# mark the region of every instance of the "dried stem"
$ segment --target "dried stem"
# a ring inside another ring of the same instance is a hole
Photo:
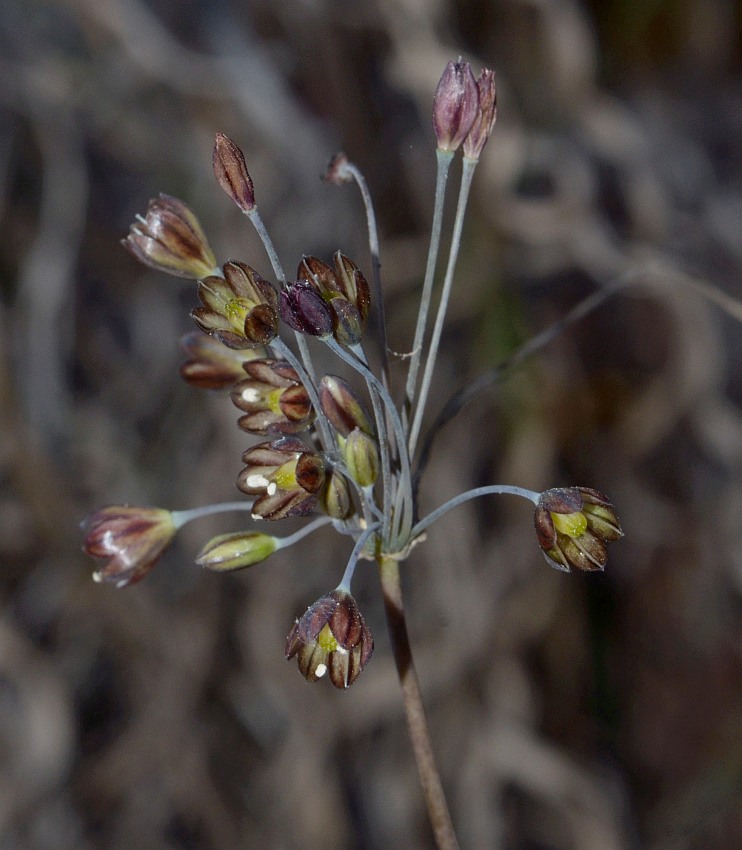
[[[398,560],[380,555],[378,561],[386,613],[391,642],[400,681],[409,733],[432,828],[438,850],[458,850],[459,846],[454,831],[438,771],[435,763],[428,724],[424,709],[419,683],[412,657],[403,604]]]

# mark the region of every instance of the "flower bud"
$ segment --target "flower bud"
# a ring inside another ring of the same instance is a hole
[[[369,285],[356,264],[338,250],[334,256],[336,278],[340,290],[344,296],[358,311],[362,327],[364,326],[369,312],[371,298]]]
[[[339,185],[350,182],[354,179],[349,167],[349,161],[345,153],[339,152],[332,157],[322,178],[323,182]]]
[[[336,470],[332,469],[326,474],[325,484],[320,497],[320,504],[323,511],[333,519],[343,520],[348,518],[352,515],[354,508],[349,486],[345,476]]]
[[[243,263],[229,261],[223,267],[224,277],[210,276],[199,282],[198,296],[204,306],[191,310],[191,316],[201,329],[214,336],[229,348],[242,349],[268,344],[278,334],[278,296],[274,287],[249,266]]]
[[[488,140],[494,126],[496,118],[496,89],[494,72],[484,68],[477,79],[477,84],[479,95],[479,108],[473,125],[463,144],[463,150],[464,156],[470,159],[478,160],[484,147]]]
[[[354,428],[359,428],[369,434],[374,432],[372,421],[367,411],[355,392],[349,384],[339,377],[331,375],[327,375],[322,378],[319,392],[320,404],[325,415],[337,432],[343,436],[347,436]]]
[[[341,267],[344,273],[343,286],[331,267],[315,257],[305,256],[299,266],[298,275],[299,281],[306,281],[328,306],[330,310],[333,336],[340,344],[351,346],[359,343],[362,335],[363,321],[358,306],[347,298],[343,287],[356,299],[357,295],[354,273],[358,269],[348,260],[349,268]],[[362,283],[358,286],[365,287],[364,310],[368,313],[368,286],[358,271]]]
[[[300,333],[325,338],[332,336],[333,322],[329,306],[307,281],[300,280],[284,287],[280,295],[280,314],[282,319],[294,330]]]
[[[275,537],[254,531],[247,531],[216,536],[203,547],[196,560],[196,564],[218,572],[223,572],[242,569],[263,561],[271,555],[278,547],[278,541]]]
[[[554,567],[568,572],[571,567],[586,571],[603,570],[608,556],[606,543],[620,539],[623,534],[614,506],[604,494],[589,488],[573,487],[550,489],[541,494],[534,517],[536,531],[539,543],[549,564]]]
[[[250,213],[255,207],[255,200],[253,183],[247,170],[245,159],[241,149],[230,139],[222,133],[216,133],[212,158],[214,174],[221,187],[244,213]]]
[[[379,454],[376,440],[356,427],[349,435],[342,448],[342,452],[348,472],[353,480],[357,482],[363,488],[371,487],[375,482],[379,473]]]
[[[180,366],[180,375],[191,385],[206,389],[226,389],[234,385],[244,377],[243,363],[252,358],[260,356],[262,352],[258,349],[244,350],[234,350],[226,346],[217,339],[199,330],[193,330],[181,337],[180,344],[188,359]]]
[[[239,427],[248,432],[258,434],[280,433],[293,434],[307,429],[313,420],[313,411],[308,394],[294,370],[286,360],[258,359],[243,364],[248,378],[234,385],[231,395],[232,402],[247,414],[238,420]]]
[[[171,543],[177,530],[171,512],[158,508],[145,508],[113,505],[98,509],[84,520],[83,527],[87,532],[83,547],[84,551],[95,557],[108,558],[107,563],[92,575],[96,582],[112,582],[119,588],[138,582],[148,574]]]
[[[433,103],[433,125],[439,150],[454,152],[461,145],[473,126],[479,107],[479,95],[477,85],[468,62],[449,62],[437,86]]]
[[[372,636],[353,597],[345,591],[335,590],[316,601],[294,625],[287,639],[285,654],[287,661],[297,655],[299,669],[308,681],[315,681],[329,672],[330,681],[337,688],[344,689],[352,685],[372,655],[374,646]]]
[[[284,437],[273,441],[261,443],[246,451],[241,457],[246,465],[238,477],[237,487],[246,494],[259,496],[253,505],[252,513],[254,518],[276,520],[295,515],[305,515],[311,513],[317,503],[317,496],[324,482],[324,462],[319,454],[310,450],[296,437]]]
[[[161,193],[158,198],[149,202],[146,217],[137,216],[122,244],[142,263],[163,272],[179,277],[197,279],[212,274],[216,267],[216,260],[203,230],[195,215],[181,200]]]

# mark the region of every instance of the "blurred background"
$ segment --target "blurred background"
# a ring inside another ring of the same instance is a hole
[[[376,639],[375,657],[349,693],[306,683],[282,653],[292,619],[338,582],[349,552],[345,541],[325,531],[246,572],[218,577],[192,565],[208,536],[243,527],[240,514],[193,523],[144,583],[121,591],[91,582],[92,560],[81,553],[80,519],[101,504],[120,502],[181,508],[233,499],[241,452],[250,444],[227,397],[193,390],[178,378],[178,337],[190,328],[195,286],[140,267],[118,244],[134,217],[160,190],[181,197],[196,211],[220,259],[238,258],[270,274],[255,234],[212,179],[211,148],[215,130],[231,135],[245,151],[264,220],[288,270],[307,252],[326,259],[339,247],[370,272],[362,208],[353,187],[330,187],[318,179],[331,155],[342,149],[366,174],[379,211],[390,349],[408,352],[427,249],[435,170],[430,115],[432,92],[447,60],[462,57],[497,70],[499,120],[477,173],[430,418],[451,394],[601,289],[627,284],[468,405],[437,437],[420,493],[423,515],[462,489],[504,481],[535,489],[579,483],[611,494],[627,531],[602,575],[565,575],[549,569],[536,545],[530,507],[509,497],[471,502],[446,516],[403,566],[411,633],[444,782],[462,847],[526,850],[730,850],[742,846],[742,151],[741,4],[732,0],[250,0],[5,0],[0,11],[0,850],[190,850],[430,848],[432,843],[409,745],[373,567],[361,563],[353,587]]]

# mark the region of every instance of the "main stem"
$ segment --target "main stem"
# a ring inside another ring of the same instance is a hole
[[[435,763],[428,724],[423,705],[419,682],[413,661],[406,623],[400,580],[399,561],[379,554],[378,562],[387,619],[393,652],[401,685],[408,728],[428,813],[438,850],[458,850],[459,846],[454,831],[438,771]]]

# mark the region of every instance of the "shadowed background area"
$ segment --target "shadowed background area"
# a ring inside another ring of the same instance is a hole
[[[123,591],[93,584],[77,524],[94,507],[114,502],[182,508],[234,498],[241,453],[250,443],[227,396],[200,392],[178,379],[178,337],[190,328],[195,286],[141,268],[118,244],[133,219],[160,190],[182,198],[196,211],[219,257],[247,261],[268,277],[270,268],[255,234],[212,179],[211,147],[216,130],[234,138],[245,152],[261,211],[287,270],[305,253],[328,259],[338,247],[370,272],[362,208],[353,187],[330,187],[318,179],[331,155],[343,149],[366,175],[377,205],[394,376],[402,377],[427,250],[435,171],[431,95],[447,60],[460,56],[497,71],[499,117],[478,169],[430,414],[431,420],[451,394],[595,293],[621,285],[602,304],[473,400],[438,434],[420,491],[423,515],[461,490],[496,481],[540,489],[571,483],[597,488],[616,501],[626,532],[601,575],[564,575],[548,569],[536,544],[529,505],[507,497],[468,502],[436,525],[404,566],[411,632],[440,765],[462,847],[526,850],[732,850],[742,845],[742,306],[742,102],[738,2],[598,0],[367,0],[5,0],[0,11],[0,748],[0,850],[249,850],[253,848],[427,848],[432,846],[409,744],[374,569],[362,562],[353,589],[376,639],[376,655],[349,693],[306,681],[283,658],[284,639],[296,615],[338,582],[351,547],[327,530],[245,572],[217,577],[192,565],[207,537],[244,526],[243,514],[206,519],[188,528],[145,582]]]

